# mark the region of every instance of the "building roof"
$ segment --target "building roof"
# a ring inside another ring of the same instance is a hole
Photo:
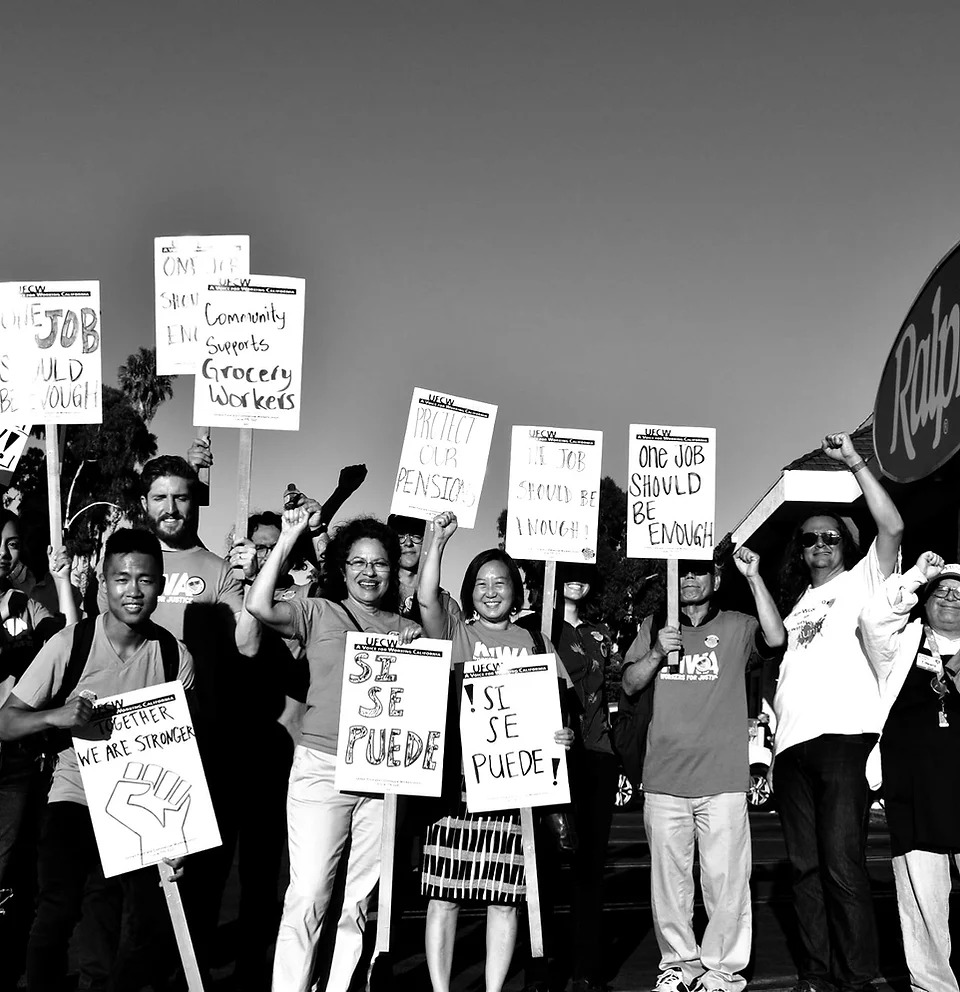
[[[846,471],[846,466],[842,463],[830,458],[823,452],[820,446],[794,460],[785,466],[783,471],[803,470],[808,471]],[[873,420],[872,415],[867,420],[851,434],[851,440],[857,452],[866,462],[874,458],[873,435]]]

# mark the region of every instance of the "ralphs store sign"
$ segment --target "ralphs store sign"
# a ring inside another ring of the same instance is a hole
[[[939,263],[923,287],[906,317],[883,370],[874,409],[874,447],[883,472],[895,481],[910,482],[924,478],[948,461],[960,448],[960,247],[959,243]]]

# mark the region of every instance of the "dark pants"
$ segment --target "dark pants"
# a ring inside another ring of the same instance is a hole
[[[869,790],[865,777],[866,760],[878,736],[827,734],[787,749],[776,757],[774,779],[779,813],[792,870],[794,894],[802,951],[798,967],[799,978],[821,987],[829,983],[842,990],[865,988],[878,973],[878,952],[876,926],[866,865],[866,840],[869,810]]]
[[[132,992],[147,984],[162,988],[171,963],[172,932],[155,868],[146,868],[105,880],[87,807],[71,802],[52,802],[45,809],[41,830],[38,866],[39,900],[27,947],[27,981],[29,992],[60,992],[67,972],[68,943],[83,910],[87,915],[85,935],[87,939],[86,970],[93,989]],[[124,916],[125,930],[121,941],[121,912]]]

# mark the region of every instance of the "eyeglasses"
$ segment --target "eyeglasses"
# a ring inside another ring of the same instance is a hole
[[[931,598],[941,601],[960,601],[960,589],[952,588],[948,588],[938,589],[931,594]]]
[[[840,533],[836,531],[825,531],[823,532],[803,532],[801,536],[801,544],[803,548],[811,548],[821,543],[827,546],[832,547],[839,545],[842,539]]]
[[[398,533],[398,538],[400,543],[403,544],[409,541],[411,543],[415,545],[422,545],[424,539],[422,535],[406,533]]]
[[[391,567],[389,561],[383,559],[369,560],[357,557],[346,561],[345,565],[355,572],[361,572],[371,568],[377,572],[389,572]]]

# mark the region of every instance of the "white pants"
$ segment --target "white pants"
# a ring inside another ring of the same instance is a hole
[[[951,888],[950,855],[915,850],[892,859],[905,955],[909,970],[911,988],[917,992],[958,992],[958,983],[950,965],[951,942],[949,930],[949,899]],[[956,863],[960,869],[960,855],[955,855]]]
[[[330,992],[346,992],[361,954],[367,906],[380,875],[380,847],[383,813],[383,799],[339,793],[334,786],[335,757],[301,745],[296,748],[288,786],[287,815],[290,874],[276,946],[272,992],[306,992],[310,989],[318,936],[328,908],[337,871],[346,843],[350,841],[342,911],[337,927],[333,957],[326,989]]]
[[[751,868],[751,841],[745,793],[730,793],[694,798],[645,793],[644,824],[651,855],[651,900],[654,929],[661,955],[660,970],[679,969],[688,987],[697,977],[710,992],[740,992],[747,984],[740,974],[750,959],[752,934],[752,910],[749,884]],[[699,849],[701,884],[708,921],[700,947],[693,931],[694,891],[693,867],[695,847]]]

